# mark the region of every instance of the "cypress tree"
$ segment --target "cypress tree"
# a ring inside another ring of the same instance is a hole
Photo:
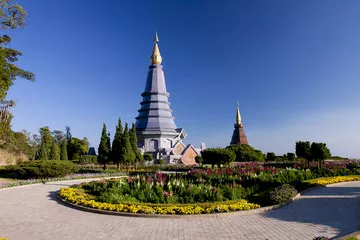
[[[132,123],[132,128],[130,130],[130,142],[134,153],[136,157],[135,162],[136,164],[143,161],[143,156],[139,150],[137,143],[136,127],[134,123]]]
[[[98,162],[102,164],[103,164],[104,171],[106,168],[106,163],[108,163],[109,159],[109,155],[110,151],[109,146],[109,137],[107,133],[106,126],[107,125],[103,124],[102,135],[101,133],[101,138],[98,150]]]
[[[41,141],[40,154],[39,153],[40,157],[40,160],[48,160],[48,157],[46,145],[44,141]]]
[[[111,156],[112,152],[111,146],[110,133],[110,132],[107,132],[107,139],[108,153],[108,164],[111,160]]]
[[[61,148],[61,154],[60,159],[63,160],[68,160],[67,146],[67,142],[66,139],[62,141]]]
[[[50,159],[53,160],[60,160],[60,153],[59,148],[55,141],[53,141],[50,155]]]
[[[125,123],[125,127],[123,135],[122,148],[122,155],[121,160],[122,158],[125,162],[127,166],[135,161],[136,157],[131,145],[130,138],[129,134],[128,125],[129,124]]]
[[[118,123],[116,127],[116,130],[112,145],[112,156],[111,158],[113,162],[117,164],[117,168],[119,171],[121,160],[122,162],[122,147],[123,129],[121,121],[121,120],[119,117]]]

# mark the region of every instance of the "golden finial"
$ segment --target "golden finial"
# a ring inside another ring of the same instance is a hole
[[[236,119],[236,124],[241,125],[242,124],[241,121],[241,117],[239,108],[239,104],[237,101]]]
[[[154,46],[152,55],[150,59],[151,64],[161,64],[162,60],[162,58],[160,54],[160,49],[159,51],[158,43],[159,41],[157,32],[156,32],[154,40],[155,45]]]

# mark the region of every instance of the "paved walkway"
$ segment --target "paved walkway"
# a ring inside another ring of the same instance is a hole
[[[193,240],[206,239],[234,239],[273,240],[312,239],[317,236],[339,237],[360,229],[360,181],[330,185],[326,188],[316,189],[308,192],[293,203],[282,208],[265,213],[242,215],[231,214],[218,217],[196,218],[185,219],[139,218],[105,215],[81,211],[60,204],[55,200],[56,193],[60,188],[80,182],[79,180],[75,180],[4,189],[0,190],[0,237],[6,237],[10,240],[35,240],[114,239],[139,239],[143,240],[154,239],[158,240],[185,239]]]

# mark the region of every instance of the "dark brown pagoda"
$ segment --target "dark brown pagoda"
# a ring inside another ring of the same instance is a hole
[[[241,119],[240,111],[239,108],[239,104],[237,104],[236,117],[236,122],[234,125],[234,129],[231,142],[230,144],[233,145],[249,144],[246,137]]]

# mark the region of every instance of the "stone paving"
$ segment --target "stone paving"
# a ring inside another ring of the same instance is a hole
[[[144,240],[153,239],[159,240],[164,239],[193,240],[228,239],[279,240],[312,239],[317,236],[339,237],[360,229],[360,181],[336,184],[330,186],[309,191],[294,202],[282,208],[265,213],[243,214],[225,214],[217,217],[209,216],[205,217],[177,218],[172,219],[156,218],[127,217],[90,213],[74,209],[59,203],[56,199],[56,193],[60,188],[84,181],[75,180],[71,181],[56,182],[4,189],[0,190],[0,237],[6,237],[10,240],[68,240],[79,239],[138,239]]]

